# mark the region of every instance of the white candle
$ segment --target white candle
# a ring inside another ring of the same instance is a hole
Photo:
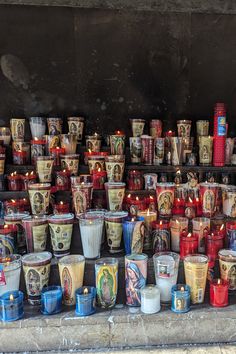
[[[179,252],[180,250],[180,235],[183,231],[184,230],[188,231],[188,219],[184,217],[175,217],[170,220],[171,241],[171,250],[175,252]]]
[[[103,217],[94,217],[90,216],[86,218],[86,217],[81,216],[80,218],[79,216],[80,227],[80,231],[82,243],[83,251],[85,258],[93,259],[101,257],[100,256],[100,251],[102,239],[103,227],[104,221]]]
[[[20,277],[21,269],[21,257],[18,255],[14,255],[6,257],[4,262],[1,262],[2,269],[0,272],[0,296],[4,294],[5,292],[19,290]],[[9,257],[9,262],[6,261],[8,257]]]
[[[141,311],[144,313],[149,314],[153,314],[159,312],[161,308],[160,305],[160,292],[157,286],[153,285],[148,285],[142,289],[141,290]]]

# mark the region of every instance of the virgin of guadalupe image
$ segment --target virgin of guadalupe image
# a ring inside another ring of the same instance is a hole
[[[112,305],[116,297],[116,294],[114,294],[114,282],[115,280],[110,272],[108,267],[104,269],[102,269],[102,273],[99,280],[97,290],[100,301],[106,307]]]
[[[121,138],[118,138],[118,140],[115,145],[115,150],[117,153],[117,155],[122,155],[123,153],[124,143],[123,138],[119,137]]]
[[[72,134],[76,134],[77,133],[77,129],[76,124],[72,122],[70,125],[70,131]]]
[[[22,137],[23,138],[24,137],[23,130],[24,132],[23,125],[21,122],[18,122],[17,127],[17,133],[18,137]]]
[[[185,299],[176,298],[178,299],[175,300],[175,306],[176,310],[181,311],[185,309]]]
[[[236,287],[236,265],[232,265],[234,266],[231,266],[228,272],[228,276],[229,282],[231,287],[234,288]]]
[[[134,306],[140,306],[141,302],[141,298],[140,291],[138,291],[146,285],[146,279],[145,279],[136,263],[131,262],[126,264],[126,291],[127,305]]]
[[[38,295],[40,292],[41,287],[40,286],[40,276],[34,269],[30,269],[27,275],[27,280],[29,292],[32,295]]]
[[[211,212],[212,211],[214,210],[215,198],[214,194],[211,190],[207,190],[204,194],[203,201],[204,209]]]
[[[72,285],[71,277],[69,272],[67,268],[65,267],[63,270],[62,274],[63,286],[64,293],[64,297],[67,302],[69,301],[71,297]]]
[[[78,214],[84,212],[85,212],[86,208],[86,196],[80,192],[77,192],[75,196],[75,205],[76,213]]]
[[[172,206],[171,193],[165,192],[161,194],[160,194],[158,203],[161,214],[170,214],[170,212],[172,208]]]
[[[113,173],[113,180],[116,181],[120,181],[121,173],[121,168],[119,164],[117,164],[114,166]]]
[[[132,243],[131,247],[132,253],[142,253],[143,249],[143,245],[145,233],[145,227],[143,222],[139,222],[135,224],[133,231],[132,239]]]
[[[36,192],[33,197],[33,203],[35,211],[36,215],[37,214],[41,213],[44,209],[44,199],[42,194],[38,192]]]
[[[159,230],[154,230],[152,234],[153,240],[153,250],[156,252],[162,251],[166,251],[169,250],[169,245],[167,233],[163,229],[161,233],[160,234]]]
[[[205,144],[202,149],[202,159],[207,160],[209,159],[209,153],[208,148]]]

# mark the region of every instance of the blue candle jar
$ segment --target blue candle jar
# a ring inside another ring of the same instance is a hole
[[[4,293],[0,298],[0,317],[3,322],[9,322],[18,320],[23,317],[24,312],[23,309],[23,300],[24,296],[22,292],[20,291],[11,291]]]
[[[96,288],[94,287],[87,286],[86,288],[85,286],[76,290],[76,309],[75,314],[79,316],[87,316],[92,314],[96,312],[95,306]]]
[[[135,253],[142,253],[143,249],[144,238],[145,234],[144,217],[140,216],[139,217],[135,217],[131,218],[129,217],[124,220],[122,224],[123,230],[123,234],[125,250],[126,255],[129,255]]]
[[[182,284],[177,284],[172,287],[172,296],[171,309],[173,312],[180,313],[184,313],[189,311],[190,309],[190,288],[188,285]]]
[[[62,306],[62,288],[59,286],[48,286],[50,287],[43,288],[41,294],[41,312],[45,315],[50,315],[55,314],[61,312]]]

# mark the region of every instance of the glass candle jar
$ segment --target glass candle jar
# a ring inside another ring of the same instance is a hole
[[[215,213],[216,203],[217,199],[217,195],[219,187],[220,186],[216,183],[200,183],[200,198],[202,206],[202,212],[203,216],[208,217],[212,217]]]
[[[156,187],[156,191],[158,208],[159,215],[162,217],[167,217],[171,215],[172,213],[173,204],[174,200],[174,193],[175,187],[174,183],[157,183]]]
[[[106,229],[107,243],[109,248],[109,252],[112,253],[118,253],[122,251],[121,243],[122,239],[122,223],[124,220],[128,215],[128,213],[124,211],[116,212],[109,212],[105,213],[104,218],[105,216],[105,225]]]
[[[54,166],[60,166],[61,162],[61,155],[64,155],[65,153],[65,148],[60,147],[56,146],[58,147],[52,148],[50,148],[49,155],[51,155],[54,159]]]
[[[90,259],[95,259],[100,257],[101,244],[102,240],[103,229],[104,221],[104,217],[96,215],[91,215],[86,213],[79,216],[79,222],[80,232],[84,257]]]
[[[142,148],[141,153],[141,162],[145,165],[151,165],[153,164],[154,152],[154,138],[150,136],[146,135],[142,135],[141,138],[141,144]]]
[[[234,220],[230,220],[232,221],[227,221],[226,226],[227,243],[230,250],[236,251],[236,221]]]
[[[94,287],[89,286],[85,287],[85,286],[76,290],[76,307],[75,314],[78,316],[88,316],[94,314],[96,310],[95,306],[96,292],[96,288]]]
[[[150,135],[155,138],[160,138],[162,135],[162,121],[158,119],[152,119],[150,122]]]
[[[83,136],[84,122],[84,118],[82,117],[68,117],[67,119],[68,123],[69,133],[74,134],[76,134],[78,142],[82,140]]]
[[[228,281],[227,281],[220,279],[213,279],[210,283],[210,304],[215,307],[224,307],[228,305],[228,291],[229,285]]]
[[[47,118],[47,122],[49,135],[60,135],[62,132],[63,123],[63,119],[58,117],[49,117],[51,118]]]
[[[145,190],[156,190],[157,180],[158,177],[156,173],[147,173],[149,174],[144,174],[145,188]]]
[[[227,165],[231,165],[231,160],[233,153],[235,142],[235,138],[226,138],[225,153],[225,164]]]
[[[46,250],[47,239],[48,233],[48,221],[46,216],[29,216],[22,219],[22,224],[24,228],[26,237],[27,251],[29,253],[37,252],[41,252]]]
[[[141,307],[141,289],[146,286],[147,278],[147,270],[148,256],[145,254],[137,254],[125,255],[125,279],[126,299],[126,303],[128,306]]]
[[[26,165],[27,159],[27,155],[26,151],[18,150],[20,151],[13,151],[13,164],[16,165]]]
[[[100,171],[98,168],[98,172],[96,169],[93,173],[92,176],[93,185],[93,188],[97,190],[101,190],[105,189],[105,184],[107,177],[107,172],[105,171]]]
[[[141,161],[141,154],[142,150],[141,139],[140,137],[130,137],[129,139],[130,147],[130,151],[131,163],[140,163]]]
[[[97,295],[98,305],[103,308],[107,309],[111,308],[115,306],[117,294],[118,286],[118,260],[114,258],[101,258],[95,262],[95,273],[96,283]]]
[[[149,314],[153,314],[158,312],[161,310],[160,301],[160,291],[157,286],[153,285],[148,285],[146,286],[140,290],[141,294],[141,311],[144,313]]]
[[[207,278],[208,266],[208,257],[204,255],[196,254],[194,255],[189,255],[184,258],[184,268],[186,283],[190,287],[191,301],[194,304],[203,303],[204,299],[206,283]]]
[[[13,141],[24,141],[25,131],[25,118],[12,118],[11,120],[10,118],[10,123],[12,138]]]
[[[4,225],[0,225],[0,257],[6,257],[11,254],[16,254],[17,252],[17,226],[12,224],[13,225],[9,225],[5,224]]]
[[[79,161],[79,154],[72,154],[68,155],[61,155],[61,168],[70,171],[70,172],[72,176],[76,176],[78,175]]]
[[[41,312],[45,315],[52,315],[61,312],[62,308],[62,297],[63,293],[62,292],[62,288],[59,286],[50,286],[42,289],[41,294]]]
[[[84,276],[85,260],[84,256],[80,255],[69,255],[63,257],[59,259],[58,263],[60,276],[61,285],[63,289],[63,297],[65,305],[76,305],[76,297],[75,293],[78,288],[82,287],[83,283]]]
[[[13,141],[12,144],[13,162],[13,164],[23,164],[25,165],[30,164],[30,143],[26,142]],[[3,153],[4,153],[4,151],[0,151]]]
[[[72,189],[73,203],[76,216],[77,216],[82,213],[84,213],[87,209],[91,208],[92,197],[93,191],[93,187],[92,183],[83,183],[76,185],[72,186]]]
[[[22,254],[26,253],[26,240],[25,231],[23,227],[22,223],[24,219],[25,218],[29,216],[29,212],[23,212],[19,213],[14,213],[9,215],[5,215],[4,220],[6,225],[15,225],[17,228],[17,249],[20,254]]]
[[[181,137],[185,137],[183,138],[190,137],[191,128],[191,124],[193,122],[190,120],[178,120],[177,123],[178,136]]]
[[[193,235],[195,235],[198,239],[198,252],[201,253],[205,253],[206,239],[206,238],[210,231],[210,219],[205,217],[199,217],[192,219],[193,231]]]
[[[106,194],[107,206],[110,211],[120,211],[122,210],[122,206],[125,193],[125,183],[119,182],[106,182],[105,185]]]
[[[188,219],[185,217],[175,217],[170,220],[171,244],[171,250],[175,252],[180,252],[180,235],[181,235],[183,231],[188,232]]]
[[[209,259],[209,266],[214,266],[215,262],[218,258],[218,253],[224,246],[224,235],[222,234],[217,234],[211,233],[206,236],[206,253]]]
[[[227,186],[223,186],[221,187],[222,191],[222,198],[223,210],[223,214],[228,217],[235,218],[236,216],[236,186],[228,185]]]
[[[219,259],[220,271],[221,279],[229,282],[229,290],[236,290],[236,271],[235,273],[236,265],[236,252],[228,249],[223,249],[219,251]]]
[[[142,190],[143,188],[143,173],[140,171],[134,170],[130,170],[128,173],[128,181],[127,185],[129,190]]]
[[[70,214],[57,214],[49,216],[48,219],[49,229],[51,238],[51,242],[53,250],[53,253],[55,257],[62,257],[66,255],[70,254],[70,249],[73,229],[74,219],[74,214],[68,213]]]
[[[95,133],[94,135],[86,136],[86,148],[88,151],[95,152],[100,152],[101,146],[101,136]]]
[[[144,227],[145,227],[144,231],[143,250],[150,250],[153,248],[152,231],[152,226],[157,217],[157,215],[156,211],[150,211],[149,209],[146,211],[138,211],[137,215],[144,218]],[[139,252],[135,252],[133,253],[137,253]]]
[[[145,228],[144,223],[144,218],[140,216],[135,218],[130,218],[130,217],[123,220],[123,236],[124,240],[125,252],[127,254],[131,254],[135,253],[138,254],[142,253],[143,249],[144,237]]]
[[[157,285],[160,291],[160,298],[161,302],[171,302],[171,292],[172,286],[176,284],[177,280],[179,263],[179,255],[175,253],[171,252],[160,252],[153,255],[153,260],[155,272],[156,285]]]
[[[61,146],[64,150],[65,148],[65,154],[76,154],[77,142],[77,136],[78,135],[69,133],[70,134],[61,134],[60,137]]]
[[[59,171],[55,171],[55,185],[58,191],[59,190],[70,190],[70,186],[71,186],[70,182],[70,178],[71,174],[70,171],[66,170]]]
[[[125,136],[121,131],[117,131],[114,135],[110,135],[110,143],[111,155],[124,155],[125,153]]]
[[[143,119],[130,119],[131,126],[132,132],[133,137],[139,137],[144,134],[143,133],[143,132],[145,124],[145,120]]]
[[[14,172],[7,176],[8,184],[8,190],[11,191],[20,191],[21,189],[21,175],[17,174],[17,172]]]
[[[5,167],[5,161],[6,157],[5,154],[0,154],[0,175],[1,177],[4,173]]]
[[[39,156],[38,158],[37,156],[37,161],[36,163],[38,176],[39,178],[39,182],[42,183],[51,182],[52,180],[52,172],[54,160],[55,159],[51,156]]]
[[[182,165],[183,161],[184,149],[184,141],[182,137],[172,137],[170,138],[171,144],[171,162],[173,166],[177,166]]]
[[[23,268],[25,280],[29,303],[33,305],[37,305],[41,303],[41,292],[43,288],[48,286],[50,272],[50,268],[52,255],[50,252],[39,252],[37,253],[30,253],[23,256],[22,259]]]
[[[201,165],[211,165],[212,163],[213,145],[213,137],[209,136],[199,136],[199,161]]]
[[[153,243],[153,252],[155,253],[165,251],[170,251],[170,232],[169,221],[167,220],[160,220],[156,221],[153,221],[151,225],[152,230],[151,235],[151,239]]]
[[[34,215],[41,215],[48,214],[51,186],[49,183],[34,183],[36,184],[31,184],[28,186],[28,190],[31,207],[32,213]]]
[[[171,292],[172,293],[171,308],[172,311],[178,313],[185,313],[189,311],[190,309],[190,288],[188,285],[182,284],[177,284],[173,286]]]
[[[164,162],[165,150],[165,138],[164,138],[159,137],[154,139],[154,165],[159,165],[163,163]]]
[[[66,202],[61,201],[59,202],[54,204],[53,209],[53,213],[56,214],[68,214],[70,211],[70,204]]]
[[[43,141],[44,139],[46,143],[45,146],[45,154],[46,156],[50,155],[50,150],[60,146],[60,137],[57,135],[44,135],[43,137]]]
[[[105,165],[107,173],[108,182],[122,182],[124,173],[125,160],[125,156],[123,155],[111,155],[105,157]]]
[[[0,296],[7,292],[19,291],[20,278],[21,268],[21,256],[16,254],[17,255],[9,255],[6,257],[0,257]]]
[[[207,120],[197,120],[196,123],[197,136],[199,137],[202,136],[208,136],[209,134],[209,121]]]
[[[21,184],[22,190],[27,191],[28,189],[29,184],[33,184],[36,183],[37,179],[37,176],[35,172],[33,171],[29,172],[27,172],[23,175],[21,175],[21,182],[22,182]]]
[[[97,155],[99,154],[97,152],[95,156],[93,152],[92,155],[89,155],[88,158],[89,173],[92,174],[93,171],[98,171],[100,168],[100,171],[105,171],[105,156],[101,155]]]
[[[10,128],[6,127],[0,127],[0,140],[4,141],[3,142],[3,145],[6,146],[10,144],[11,138],[11,133]]]
[[[40,139],[45,135],[46,131],[46,119],[43,117],[29,117],[29,121],[30,125],[31,135],[34,137],[38,137],[36,138]]]
[[[198,238],[195,234],[183,232],[182,233],[180,236],[180,255],[181,259],[185,259],[183,258],[188,255],[197,253],[198,251]]]
[[[18,320],[22,318],[24,314],[23,305],[24,294],[20,291],[9,291],[5,293],[0,297],[0,306],[1,310],[0,313],[0,317],[1,321],[6,322],[10,322]]]

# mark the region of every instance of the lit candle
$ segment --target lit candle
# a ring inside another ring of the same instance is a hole
[[[96,289],[95,287],[82,287],[76,290],[76,307],[75,314],[79,316],[85,316],[92,315],[96,311],[95,307]]]
[[[145,232],[143,248],[143,250],[148,250],[152,249],[153,245],[152,238],[152,225],[153,221],[155,221],[157,217],[157,213],[154,211],[149,211],[149,209],[146,211],[139,211],[137,215],[144,218]]]
[[[171,241],[171,250],[175,252],[179,252],[180,250],[180,236],[183,231],[187,232],[188,230],[188,219],[185,217],[175,217],[170,220]]]
[[[21,256],[19,255],[9,255],[6,257],[1,257],[0,260],[0,296],[7,292],[12,292],[16,290],[18,291],[19,289],[20,278],[21,268]]]
[[[210,304],[215,307],[224,307],[228,305],[228,289],[229,285],[228,281],[223,280],[219,279],[215,279],[210,282]]]
[[[182,232],[181,236],[180,237],[180,255],[181,259],[185,259],[183,258],[188,255],[197,253],[198,249],[198,239],[196,235],[194,235],[191,233]]]
[[[193,228],[193,234],[197,236],[198,240],[198,252],[201,253],[205,253],[205,249],[206,237],[210,230],[210,220],[209,218],[201,217],[196,217],[198,218],[193,218],[192,222]]]
[[[20,291],[14,291],[12,292],[10,291],[5,293],[0,297],[0,301],[1,311],[0,317],[3,322],[9,322],[18,320],[23,317],[24,314],[23,309],[23,302],[24,294]]]
[[[189,311],[190,309],[190,287],[187,285],[181,284],[177,284],[172,287],[172,296],[171,309],[173,312],[180,313],[184,313]]]
[[[151,237],[153,244],[153,252],[155,253],[165,251],[169,251],[170,249],[170,234],[169,221],[167,220],[162,220],[158,221],[153,221],[151,225],[152,230]]]
[[[189,197],[187,201],[185,203],[185,216],[189,219],[193,219],[196,215],[196,206],[192,199]]]
[[[157,286],[153,285],[148,285],[140,290],[141,294],[141,311],[144,313],[149,314],[153,314],[159,312],[161,308],[160,303],[160,291]]]
[[[21,176],[17,174],[16,170],[15,172],[14,172],[7,176],[8,182],[8,187],[9,191],[20,191],[21,189]]]
[[[131,218],[129,217],[123,220],[123,234],[125,249],[125,253],[128,254],[138,253],[138,254],[142,253],[143,249],[144,235],[144,217],[140,216]]]

